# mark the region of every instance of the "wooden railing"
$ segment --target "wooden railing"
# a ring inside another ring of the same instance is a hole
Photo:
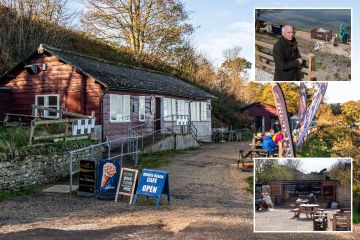
[[[96,120],[94,111],[91,116],[81,115],[81,114],[64,111],[60,108],[59,110],[41,106],[33,105],[32,104],[34,120],[31,120],[29,141],[29,145],[33,145],[34,141],[49,140],[61,140],[66,141],[71,140],[90,139],[92,133],[82,133],[74,135],[72,131],[72,126],[74,121],[83,120]],[[64,131],[60,133],[51,134],[47,133],[46,135],[37,135],[35,131],[36,128],[42,125],[52,125],[54,126],[64,124]],[[59,114],[59,119],[42,119],[38,116],[39,112],[38,110]],[[64,116],[73,117],[64,119]]]
[[[273,45],[263,42],[256,40],[255,43],[255,59],[256,65],[260,68],[264,70],[269,70],[273,71],[275,70],[275,66],[274,59],[272,53],[273,49]],[[310,53],[310,54],[306,55],[302,55],[302,57],[305,63],[302,68],[301,71],[304,75],[304,80],[307,81],[312,81],[316,80],[315,56],[315,55]]]

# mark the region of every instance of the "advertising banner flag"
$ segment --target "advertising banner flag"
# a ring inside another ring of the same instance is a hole
[[[314,98],[311,104],[306,112],[305,118],[300,130],[299,137],[297,144],[297,148],[301,146],[313,119],[319,107],[326,92],[327,88],[327,83],[320,83],[320,87],[315,94]]]
[[[295,157],[294,146],[293,147],[292,135],[289,122],[288,113],[283,93],[278,83],[272,83],[273,92],[275,101],[275,105],[277,109],[278,113],[279,120],[283,131],[284,139],[284,140],[286,144],[285,148],[286,150],[285,156],[288,157]]]
[[[300,85],[300,101],[298,114],[299,118],[299,122],[300,126],[302,126],[305,118],[306,112],[306,98],[307,100],[306,92],[306,88],[305,83],[301,82]]]

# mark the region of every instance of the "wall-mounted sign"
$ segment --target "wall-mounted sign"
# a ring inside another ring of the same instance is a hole
[[[95,124],[95,119],[80,119],[78,120],[74,120],[72,123],[72,134],[73,136],[87,134],[94,132]]]
[[[135,169],[123,168],[121,170],[120,176],[120,180],[117,186],[117,190],[115,200],[117,202],[119,193],[121,195],[125,195],[130,196],[130,199],[129,204],[132,204],[132,202],[136,185],[138,173],[138,170]]]
[[[159,207],[162,195],[162,194],[166,194],[167,195],[168,203],[170,203],[170,193],[168,173],[164,171],[155,170],[143,169],[140,178],[133,204],[137,204],[137,199],[139,195],[142,195],[150,197],[156,197],[157,199],[156,207]]]

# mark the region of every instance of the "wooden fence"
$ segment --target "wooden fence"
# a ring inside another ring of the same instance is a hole
[[[35,105],[32,105],[34,119],[31,122],[30,128],[29,145],[32,145],[34,141],[39,140],[49,140],[60,141],[58,140],[66,141],[71,140],[90,139],[93,132],[86,132],[76,135],[74,135],[72,131],[74,121],[81,121],[90,119],[95,121],[95,114],[93,111],[91,116],[88,116],[70,112],[63,111],[61,107],[59,110]],[[38,126],[45,125],[52,125],[54,126],[64,124],[64,131],[61,133],[50,134],[48,133],[45,135],[36,135],[35,130]],[[59,114],[59,119],[42,119],[37,115],[43,111],[46,111]],[[64,116],[68,116],[73,118],[67,118],[63,119]]]
[[[274,71],[275,69],[275,65],[273,55],[272,57],[273,45],[268,43],[267,43],[256,40],[255,43],[255,61],[257,66],[261,69]],[[315,56],[315,55],[310,53],[310,54],[306,55],[302,55],[302,57],[305,63],[303,69],[302,67],[301,71],[304,75],[303,78],[305,81],[312,81],[316,80]]]

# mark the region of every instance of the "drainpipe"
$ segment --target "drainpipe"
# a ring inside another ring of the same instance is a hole
[[[105,88],[105,90],[101,96],[100,99],[100,110],[101,120],[101,124],[102,130],[101,128],[102,133],[102,137],[101,141],[103,142],[105,138],[104,135],[104,121],[103,106],[103,102],[105,94],[109,91],[109,88]]]

